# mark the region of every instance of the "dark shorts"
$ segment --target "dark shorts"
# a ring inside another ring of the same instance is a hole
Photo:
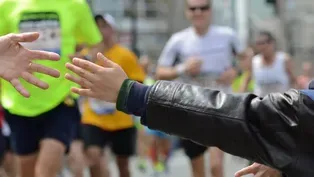
[[[12,151],[11,143],[10,136],[4,136],[5,146],[5,152],[9,152]]]
[[[181,147],[184,149],[186,155],[192,160],[195,158],[199,157],[199,156],[204,154],[208,148],[208,147],[200,145],[201,144],[198,144],[186,139],[181,139],[180,142]]]
[[[20,116],[12,114],[5,110],[5,118],[11,129],[11,143],[12,149],[16,154],[21,155],[26,155],[34,153],[38,151],[39,147],[40,141],[46,138],[51,138],[59,141],[65,145],[68,150],[69,145],[74,138],[77,131],[78,124],[80,123],[80,119],[77,117],[72,115],[73,107],[74,105],[67,105],[63,103],[53,109],[38,116],[32,118],[28,117]]]
[[[1,166],[4,158],[4,156],[6,152],[6,137],[2,134],[2,130],[0,128],[0,164]]]
[[[85,148],[87,148],[91,146],[96,146],[101,148],[102,149],[108,145],[110,146],[115,155],[121,156],[125,156],[129,157],[135,154],[136,144],[136,128],[134,127],[116,131],[106,131],[98,127],[91,125],[84,124],[83,127],[83,138],[85,146]]]
[[[77,119],[81,120],[81,115],[78,105],[77,101],[75,101],[75,106],[69,108],[72,110],[70,110],[70,114],[72,115],[74,119]],[[80,123],[76,125],[76,131],[74,135],[74,140],[82,140],[82,124]]]

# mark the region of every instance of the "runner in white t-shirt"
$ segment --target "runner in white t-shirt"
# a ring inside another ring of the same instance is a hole
[[[226,91],[232,91],[230,86],[237,73],[233,67],[235,55],[241,51],[240,46],[235,33],[231,28],[219,26],[211,25],[211,2],[208,0],[186,0],[186,15],[192,26],[172,35],[165,47],[159,59],[156,75],[158,79],[167,80],[173,80],[175,79],[187,83],[209,87]],[[204,161],[203,154],[208,148],[187,140],[182,140],[181,144],[189,158],[191,159],[193,172],[194,177],[204,177]],[[210,161],[211,167],[211,173],[213,177],[223,177],[223,152],[215,148],[211,148],[211,157]]]
[[[262,31],[259,35],[256,42],[256,48],[259,54],[253,57],[252,62],[252,66],[251,70],[248,75],[241,90],[245,90],[250,79],[254,79],[254,93],[257,95],[262,97],[270,93],[275,92],[285,92],[290,88],[295,86],[296,79],[293,73],[293,69],[290,56],[287,53],[276,50],[275,43],[275,39],[272,34],[266,31]]]
[[[295,86],[296,82],[296,79],[293,73],[293,68],[291,59],[289,55],[276,49],[276,41],[274,37],[270,32],[266,31],[259,32],[256,42],[256,49],[258,53],[252,60],[252,66],[241,88],[242,92],[246,90],[251,79],[253,79],[254,83],[254,93],[259,96],[263,97],[268,94],[274,92],[282,92],[286,91],[290,88]],[[257,163],[255,163],[250,166],[241,170],[236,173],[236,176],[242,176],[252,174],[263,174],[263,176],[277,176],[281,174],[278,170],[267,167]]]

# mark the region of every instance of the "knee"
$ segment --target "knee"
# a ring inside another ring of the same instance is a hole
[[[219,162],[217,163],[215,163],[211,164],[211,165],[210,169],[212,176],[216,177],[216,176],[220,177],[223,172],[223,164]]]
[[[49,168],[44,168],[39,165],[36,165],[35,168],[35,177],[53,177],[55,173],[54,171]]]
[[[100,148],[96,147],[89,147],[86,152],[86,157],[88,161],[90,167],[100,166],[99,165],[101,164],[102,156],[102,150]]]

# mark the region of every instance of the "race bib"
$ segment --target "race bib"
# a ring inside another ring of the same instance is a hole
[[[53,52],[57,53],[61,56],[61,33],[60,20],[58,14],[54,12],[37,12],[35,13],[23,13],[21,17],[21,20],[19,24],[19,30],[21,33],[26,32],[37,32],[40,34],[39,39],[34,42],[28,43],[23,43],[22,45],[30,49],[35,50],[41,50]]]
[[[96,99],[94,99],[90,98],[89,101],[90,106],[93,111],[97,114],[100,115],[104,115],[113,114],[116,110],[116,105],[112,103],[107,102]]]

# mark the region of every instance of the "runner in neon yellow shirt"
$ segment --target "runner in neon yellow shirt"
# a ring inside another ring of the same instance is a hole
[[[245,80],[249,73],[248,72],[251,67],[252,59],[254,55],[254,52],[252,48],[248,47],[242,52],[239,58],[239,68],[240,68],[242,72],[233,82],[232,86],[233,92],[252,92],[253,90],[254,85],[254,81],[251,80],[249,83],[248,88],[245,90],[243,90],[243,85],[245,81]]]
[[[61,60],[57,62],[40,61],[39,63],[59,70],[62,76],[58,79],[53,78],[43,75],[33,74],[46,82],[51,86],[48,90],[43,91],[23,81],[22,84],[30,91],[31,97],[27,99],[23,97],[8,83],[4,81],[2,83],[2,100],[3,106],[6,110],[6,118],[12,130],[12,147],[19,157],[19,162],[21,177],[32,177],[36,176],[55,177],[59,171],[64,153],[70,143],[76,128],[80,122],[80,118],[72,116],[73,109],[75,106],[74,102],[69,101],[65,101],[70,92],[71,83],[65,80],[64,75],[67,71],[64,65],[69,61],[68,55],[75,53],[76,41],[82,41],[89,45],[95,51],[101,44],[102,38],[95,23],[91,12],[88,5],[85,0],[0,0],[0,35],[11,33],[34,31],[39,32],[41,36],[35,43],[27,44],[23,44],[28,48],[55,52],[61,54]],[[36,171],[34,175],[34,167]]]

